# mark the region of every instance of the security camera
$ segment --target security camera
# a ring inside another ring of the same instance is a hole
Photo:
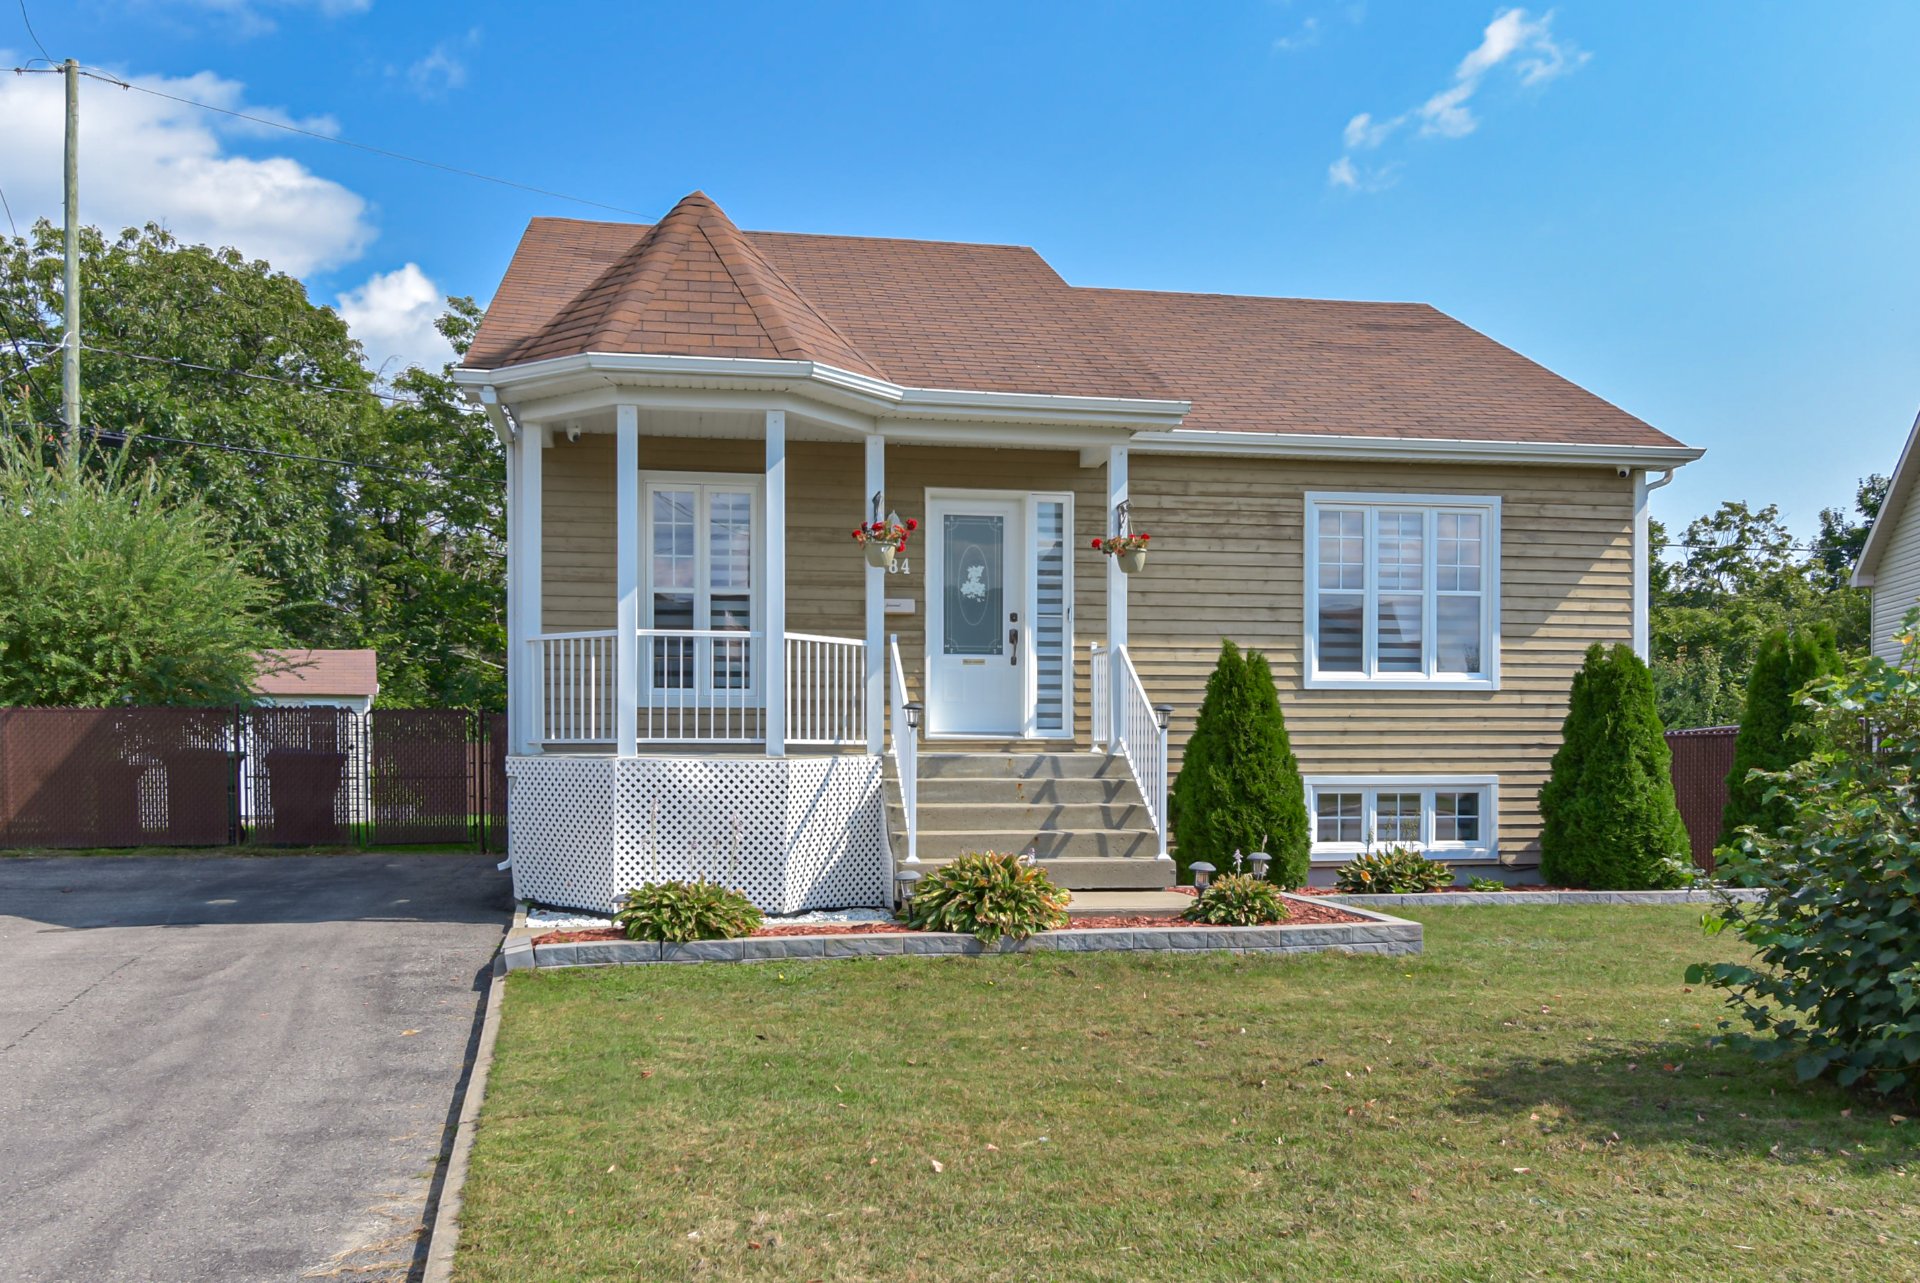
[[[577,427],[571,427],[566,430],[566,438],[569,443],[577,443],[581,435],[581,430]],[[1622,475],[1626,475],[1623,469]]]
[[[1625,479],[1631,475],[1631,470],[1625,466],[1618,466],[1616,469],[1616,474],[1618,478]],[[571,435],[577,436],[576,433]]]

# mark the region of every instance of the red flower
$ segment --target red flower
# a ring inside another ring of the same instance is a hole
[[[1151,536],[1143,533],[1138,538],[1144,543],[1149,541]]]
[[[906,529],[911,532],[917,529],[917,521],[910,518],[905,521]]]
[[[1102,540],[1098,538],[1092,539],[1091,547],[1096,550],[1100,549],[1102,546]]]
[[[859,541],[862,537],[863,530],[856,530],[852,532],[852,537],[855,541]]]
[[[899,552],[904,553],[907,545],[905,539],[902,539],[896,546],[896,551]]]

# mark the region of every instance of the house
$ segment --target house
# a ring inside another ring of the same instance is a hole
[[[262,651],[253,688],[259,703],[270,706],[318,706],[344,708],[361,715],[369,711],[378,694],[377,653],[371,649],[332,650],[299,648]]]
[[[893,870],[984,847],[1031,851],[1072,888],[1167,885],[1167,790],[1223,636],[1269,654],[1310,795],[1319,879],[1373,840],[1417,842],[1466,873],[1525,878],[1538,858],[1537,792],[1557,742],[1571,678],[1592,641],[1646,645],[1647,476],[1701,455],[1429,306],[1076,288],[1027,247],[743,231],[697,192],[652,226],[539,218],[528,227],[456,379],[488,412],[509,453],[510,854],[521,895],[595,908],[649,877],[703,875],[733,881],[769,910],[886,901]],[[918,524],[891,567],[870,566],[849,532],[892,515]],[[1135,574],[1091,543],[1128,531],[1152,536],[1148,563]]]
[[[1902,658],[1902,646],[1898,639],[1906,613],[1920,606],[1920,516],[1911,512],[1912,493],[1920,479],[1920,417],[1916,417],[1890,480],[1887,493],[1868,535],[1851,579],[1852,585],[1870,589],[1870,633],[1872,653],[1893,664]]]

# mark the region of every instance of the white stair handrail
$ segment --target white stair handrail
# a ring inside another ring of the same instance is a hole
[[[1119,747],[1132,769],[1158,836],[1159,858],[1168,858],[1168,794],[1168,731],[1148,697],[1126,646],[1114,648],[1113,657],[1121,666],[1121,707],[1112,721],[1118,730]]]
[[[897,634],[889,637],[890,710],[891,750],[901,793],[906,845],[906,863],[917,863],[917,769],[918,729],[913,726],[907,712],[908,699],[904,668]]]

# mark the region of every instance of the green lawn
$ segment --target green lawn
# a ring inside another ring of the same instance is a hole
[[[1686,962],[1736,954],[1737,942],[1701,936],[1698,907],[1442,908],[1426,912],[1427,953],[1418,959],[1058,956],[614,969],[514,975],[467,1189],[457,1279],[1106,1280],[1920,1279],[1920,1122],[1896,1125],[1886,1111],[1705,1045],[1720,1006],[1680,983]]]

